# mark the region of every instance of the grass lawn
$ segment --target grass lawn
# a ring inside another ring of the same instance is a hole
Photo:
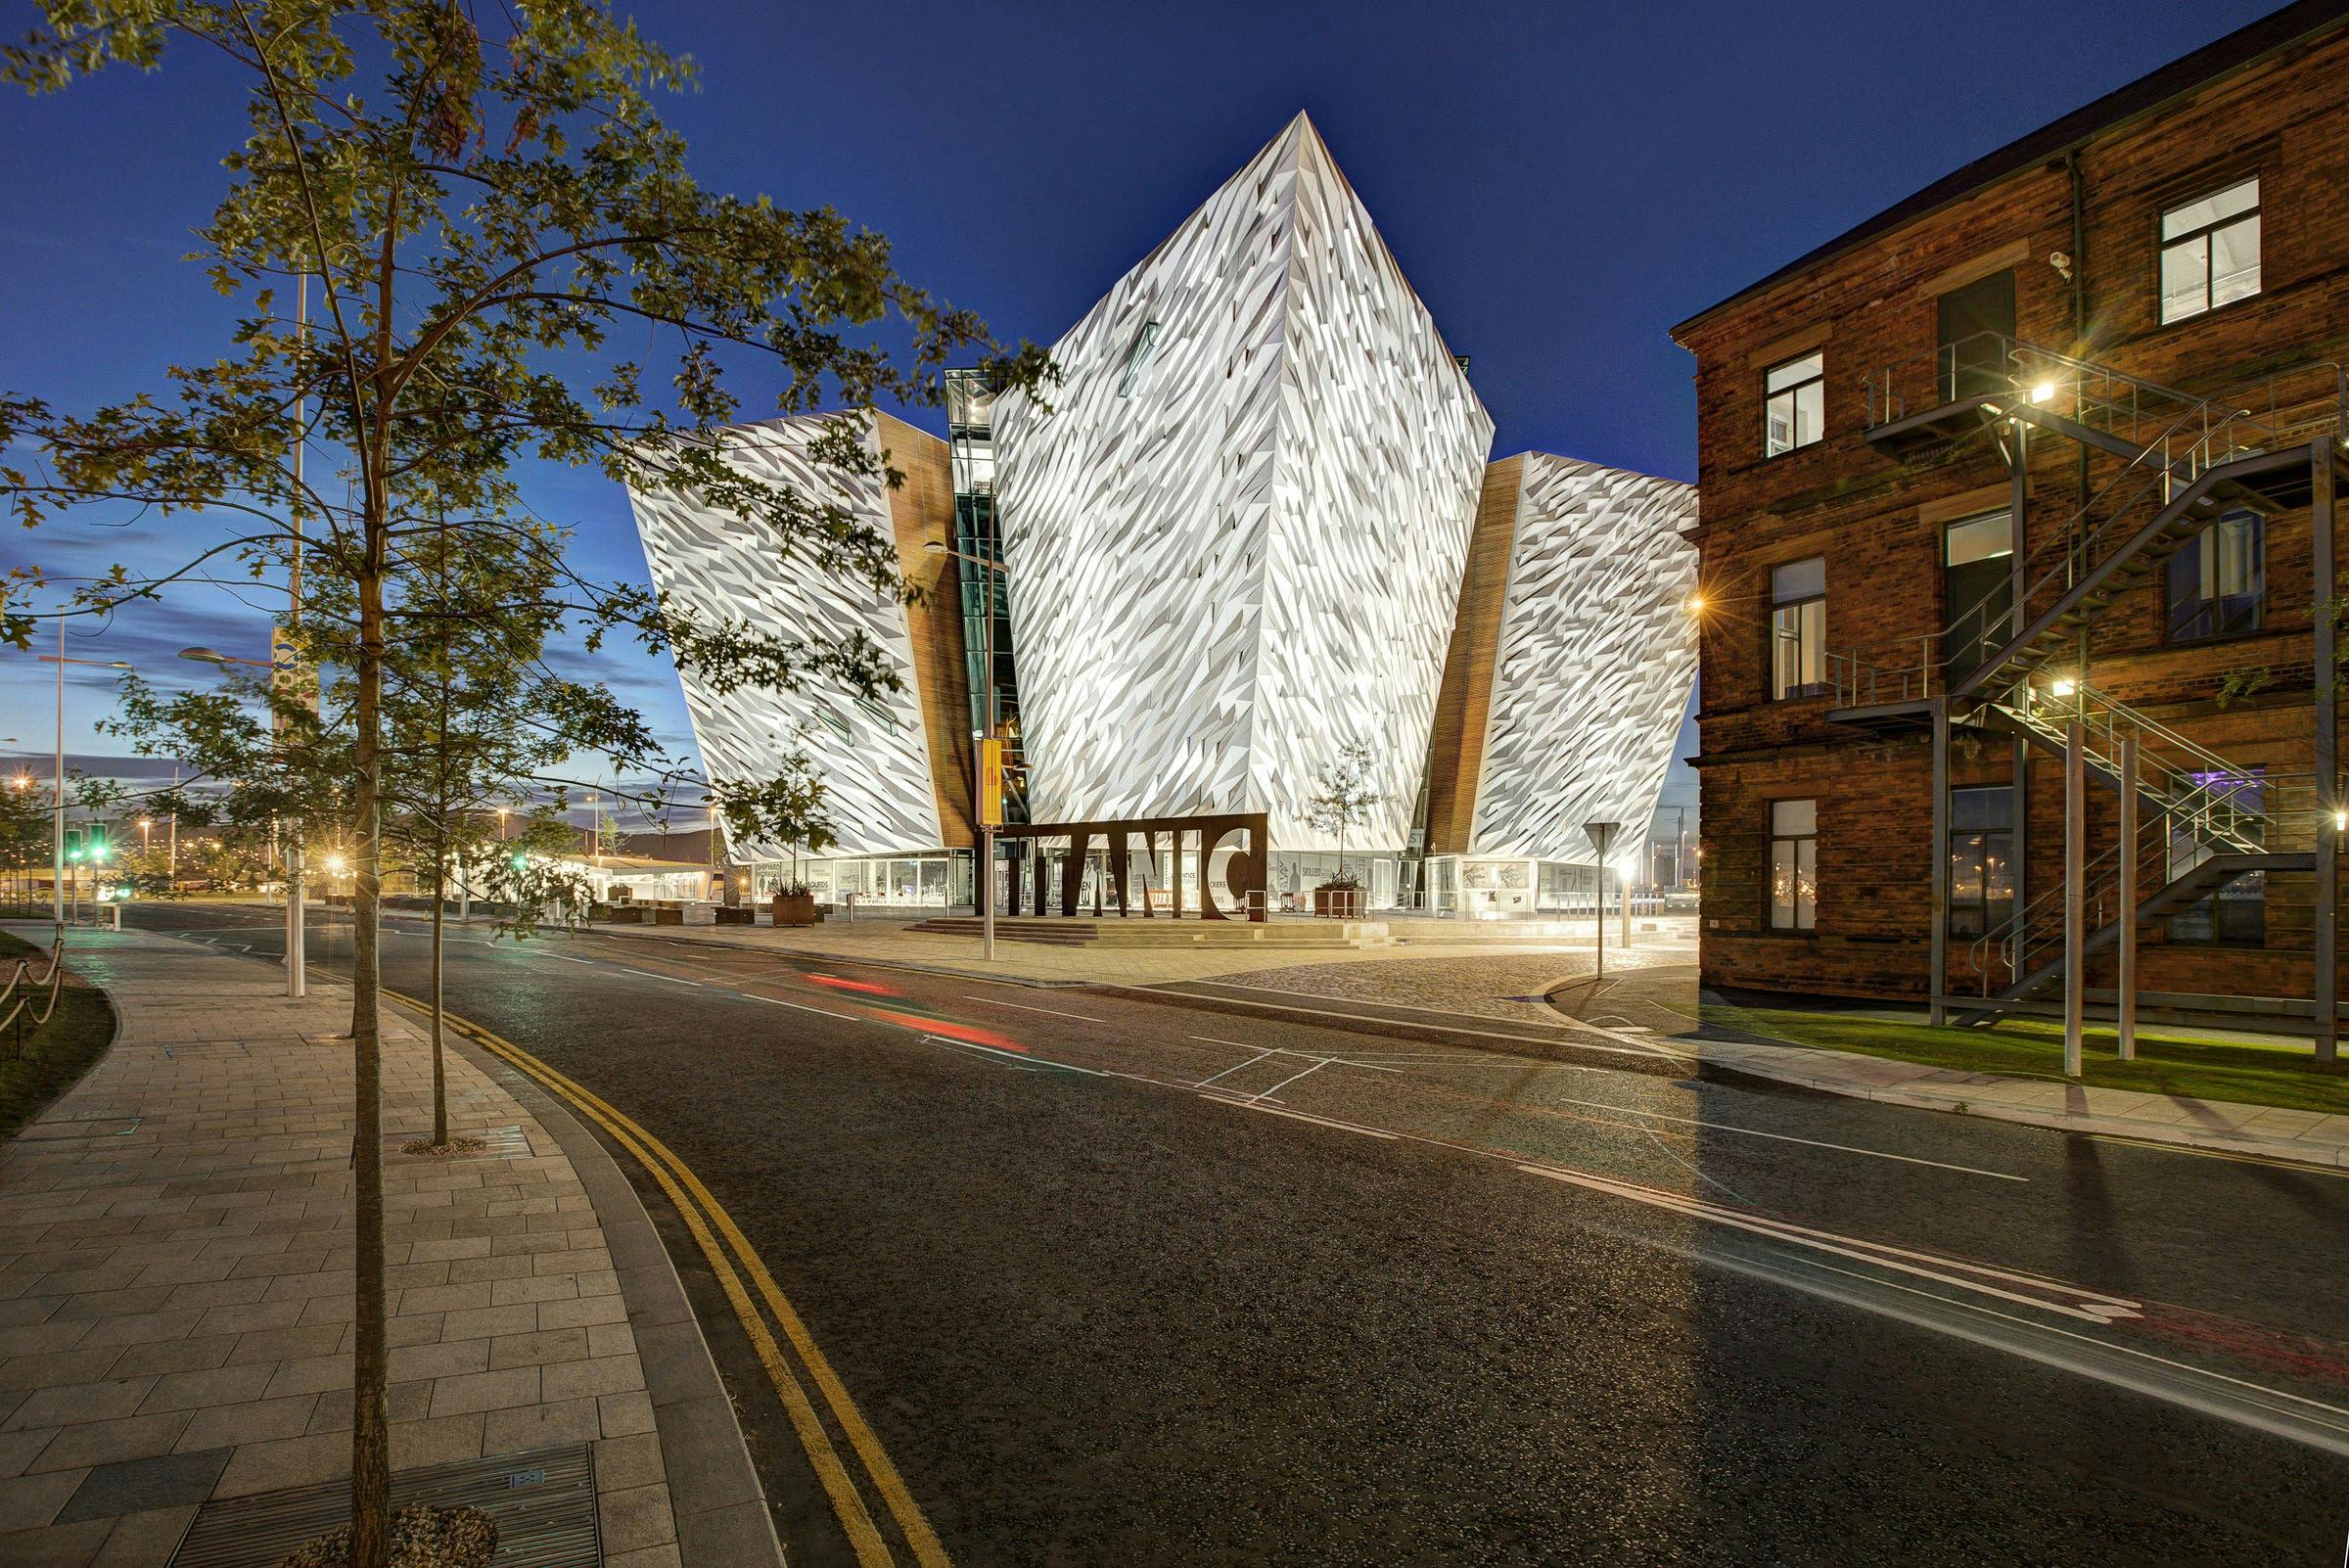
[[[2119,1062],[2111,1030],[2090,1027],[2084,1038],[2084,1083],[2092,1085],[2349,1115],[2349,1065],[2319,1070],[2306,1043],[2268,1044],[2216,1039],[2169,1031],[2140,1031],[2138,1059]],[[1858,1052],[1962,1071],[2060,1079],[2062,1071],[2062,1031],[2059,1022],[2014,1018],[1988,1029],[1938,1028],[1851,1012],[1828,1012],[1707,1003],[1700,1008],[1703,1021],[1786,1042]]]
[[[112,1040],[115,1022],[103,991],[74,983],[69,971],[55,1011],[46,1024],[34,1030],[27,1012],[22,1055],[16,1049],[16,1025],[0,1033],[0,1138],[8,1137],[74,1084]],[[42,960],[46,950],[0,932],[0,978],[14,973],[17,959]],[[46,1000],[46,991],[37,993],[32,1013]],[[28,976],[15,995],[23,996],[31,983]]]

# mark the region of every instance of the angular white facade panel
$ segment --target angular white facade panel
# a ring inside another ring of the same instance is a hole
[[[630,504],[661,599],[706,622],[741,622],[789,635],[862,631],[880,646],[901,682],[900,690],[865,700],[815,676],[791,693],[753,687],[715,693],[690,672],[681,672],[684,696],[705,766],[712,777],[755,780],[775,775],[789,757],[804,751],[828,788],[841,854],[936,849],[942,836],[905,608],[896,596],[855,577],[786,553],[751,525],[668,492],[630,492]],[[728,430],[722,454],[731,467],[763,483],[793,486],[813,503],[838,502],[885,536],[894,537],[889,492],[879,476],[849,475],[814,461],[806,450],[832,416],[801,416]],[[737,859],[787,856],[787,845],[729,844]],[[878,451],[876,421],[866,414],[862,439]]]
[[[1526,464],[1496,657],[1488,731],[1471,834],[1471,853],[1596,861],[1583,823],[1608,820],[1644,835],[1666,773],[1698,668],[1696,628],[1685,608],[1696,582],[1697,550],[1680,534],[1696,520],[1693,486],[1546,454],[1529,453]]]
[[[1051,351],[1065,374],[1046,410],[1015,392],[996,407],[997,483],[1035,820],[1094,820],[1212,810],[1267,809],[1275,845],[1322,848],[1304,812],[1314,775],[1350,741],[1370,746],[1384,801],[1349,842],[1401,847],[1408,831],[1492,423],[1311,124],[1302,115],[1106,296]]]

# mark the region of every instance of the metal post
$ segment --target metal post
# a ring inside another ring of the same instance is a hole
[[[992,877],[994,847],[993,825],[982,823],[980,831],[981,862],[979,867],[980,881],[979,897],[982,910],[983,960],[991,962],[995,956],[995,919],[992,893]]]
[[[290,836],[286,856],[285,960],[287,971],[287,996],[298,999],[306,995],[306,951],[304,911],[305,876],[303,848],[298,826]],[[299,626],[301,604],[303,452],[306,445],[306,396],[295,402],[296,443],[292,461],[294,487],[290,517],[293,537],[289,577],[289,626]],[[298,347],[306,347],[307,273],[298,278]],[[276,677],[276,660],[272,658],[272,678]]]
[[[1931,803],[1930,817],[1931,848],[1928,980],[1928,1022],[1936,1028],[1947,1023],[1946,1005],[1950,851],[1950,726],[1947,695],[1933,699],[1930,772]]]
[[[1603,850],[1597,867],[1597,881],[1594,911],[1595,950],[1593,995],[1604,979],[1604,957],[1605,899],[1607,879],[1607,865]]]
[[[2066,726],[2065,778],[2064,1023],[2063,1071],[2068,1078],[2081,1076],[2084,989],[2086,791],[2085,727],[2076,708]]]
[[[53,809],[53,920],[61,941],[66,918],[64,880],[65,796],[65,775],[63,760],[64,674],[66,667],[65,619],[61,611],[58,625],[58,653],[56,694],[56,742]]]
[[[2314,773],[2318,814],[2316,887],[2312,950],[2315,1058],[2327,1066],[2337,1060],[2340,864],[2342,797],[2338,749],[2338,687],[2342,677],[2338,645],[2338,563],[2336,551],[2336,480],[2331,442],[2322,438],[2312,443],[2312,559],[2314,593]]]
[[[2118,949],[2116,1028],[2118,1059],[2126,1061],[2136,1057],[2139,864],[2139,819],[2140,735],[2135,728],[2125,731],[2121,739],[2118,868]]]

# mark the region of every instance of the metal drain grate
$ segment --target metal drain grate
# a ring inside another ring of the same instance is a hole
[[[439,1506],[472,1505],[494,1518],[500,1538],[493,1568],[598,1568],[602,1562],[590,1445],[578,1444],[403,1471],[391,1478],[392,1506],[421,1501]],[[350,1485],[339,1481],[205,1503],[166,1568],[272,1568],[302,1544],[347,1521]]]
[[[521,1126],[515,1124],[497,1128],[468,1129],[451,1128],[451,1137],[475,1137],[483,1140],[484,1148],[455,1158],[531,1158],[535,1152]],[[410,1142],[430,1140],[431,1130],[427,1128],[386,1136],[387,1151],[397,1152]]]

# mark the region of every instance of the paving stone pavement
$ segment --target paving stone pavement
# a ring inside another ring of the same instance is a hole
[[[112,994],[118,1038],[86,1079],[0,1150],[0,1564],[162,1563],[203,1501],[348,1476],[352,1335],[349,992],[317,979],[302,1001],[285,998],[281,970],[160,935],[129,932],[79,937],[69,965]],[[737,1514],[758,1493],[738,1429],[701,1430],[688,1442],[656,1419],[656,1406],[689,1419],[723,1395],[676,1280],[641,1208],[607,1155],[563,1119],[578,1167],[549,1124],[454,1049],[445,1056],[451,1132],[488,1135],[486,1153],[446,1159],[399,1153],[398,1143],[431,1128],[430,1046],[418,1027],[387,1008],[383,1033],[392,1465],[401,1469],[563,1443],[592,1443],[612,1568],[676,1568],[680,1538],[726,1523],[745,1562],[781,1561],[760,1500],[747,1532]],[[639,1330],[663,1344],[661,1387],[648,1389]],[[692,1475],[671,1499],[672,1470],[706,1470],[725,1484],[722,1499]]]

